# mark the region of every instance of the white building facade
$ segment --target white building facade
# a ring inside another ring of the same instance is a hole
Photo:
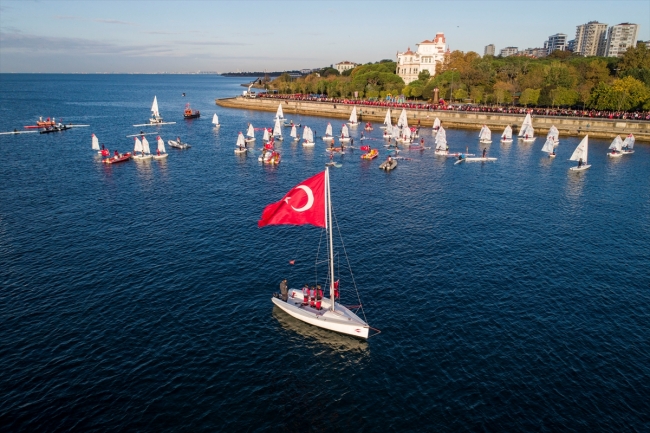
[[[418,79],[418,74],[426,69],[432,77],[436,74],[436,62],[443,62],[447,51],[447,47],[444,33],[438,32],[433,40],[425,40],[417,44],[416,52],[411,51],[410,47],[404,52],[397,52],[397,68],[396,72],[404,81],[406,85]]]
[[[544,43],[544,47],[546,50],[548,56],[553,52],[558,50],[563,51],[567,50],[567,35],[565,34],[559,33],[548,37],[550,38]]]
[[[615,57],[622,56],[628,48],[636,46],[638,30],[638,24],[622,23],[610,27],[608,31],[605,56],[610,57]]]
[[[607,24],[596,21],[592,21],[585,24],[577,26],[575,40],[575,44],[573,52],[585,56],[604,56],[606,50],[607,28]]]
[[[487,55],[495,56],[495,46],[494,44],[490,44],[484,47],[484,56]]]
[[[500,51],[500,56],[502,57],[506,57],[516,55],[519,53],[518,47],[507,47],[501,50]]]
[[[334,67],[339,73],[343,73],[344,71],[354,69],[358,64],[353,62],[345,61],[338,63],[334,65]]]

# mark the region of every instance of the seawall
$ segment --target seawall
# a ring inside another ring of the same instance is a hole
[[[650,142],[650,121],[617,120],[534,115],[533,125],[538,135],[545,134],[553,124],[557,127],[561,135],[570,136],[583,136],[587,134],[596,138],[613,139],[617,135],[624,137],[632,132],[638,141]],[[523,120],[524,115],[491,113],[440,111],[433,111],[413,109],[406,109],[410,125],[414,125],[419,121],[422,126],[432,126],[434,120],[437,116],[445,128],[480,129],[484,124],[491,128],[494,134],[500,134],[505,126],[510,125],[516,133]],[[257,98],[236,97],[216,99],[216,104],[223,107],[275,112],[280,102],[286,118],[290,118],[292,114],[348,119],[354,106],[343,104],[336,104],[328,102],[299,101]],[[387,107],[371,107],[357,106],[359,122],[383,122],[387,111]],[[391,114],[395,123],[402,109],[392,109]]]

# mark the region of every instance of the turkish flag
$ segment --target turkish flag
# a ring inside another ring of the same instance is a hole
[[[268,225],[279,225],[283,224],[298,225],[309,224],[320,227],[326,227],[325,204],[325,171],[305,180],[290,190],[280,201],[266,206],[258,223],[258,227],[262,227]]]

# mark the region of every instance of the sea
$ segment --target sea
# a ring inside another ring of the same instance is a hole
[[[293,288],[327,281],[326,245],[323,230],[310,226],[256,226],[265,206],[281,199],[295,184],[324,170],[329,157],[320,138],[311,150],[286,139],[277,147],[283,158],[278,167],[260,164],[261,132],[252,152],[234,155],[237,136],[250,122],[257,128],[272,127],[274,113],[220,108],[214,99],[241,94],[246,79],[206,75],[86,75],[4,74],[0,76],[0,132],[34,124],[41,115],[84,126],[53,134],[0,135],[0,431],[9,432],[177,431],[182,432],[602,432],[650,432],[650,145],[638,142],[634,154],[614,159],[606,156],[610,140],[589,139],[589,171],[572,172],[569,157],[581,139],[561,136],[555,160],[540,151],[544,142],[500,144],[496,130],[491,145],[480,145],[477,130],[446,130],[450,150],[480,154],[484,148],[497,162],[455,164],[452,158],[436,157],[431,150],[402,150],[397,168],[389,173],[377,168],[388,155],[377,123],[367,142],[381,153],[377,160],[362,161],[358,148],[333,157],[340,166],[330,170],[335,221],[335,269],[344,305],[363,305],[359,312],[377,332],[365,341],[319,329],[292,319],[270,301],[285,277]],[[137,132],[144,129],[153,149],[158,135],[166,142],[177,137],[193,146],[186,150],[168,149],[168,160],[106,165],[91,147],[91,133],[111,151],[129,152]],[[322,135],[329,121],[337,134],[343,120],[299,115],[285,111],[285,117]],[[148,121],[154,95],[167,126],[133,127]],[[185,103],[202,113],[198,120],[183,120]],[[420,129],[426,146],[434,146],[431,127]],[[351,131],[358,147],[363,127]],[[216,112],[222,126],[216,130],[210,121]]]

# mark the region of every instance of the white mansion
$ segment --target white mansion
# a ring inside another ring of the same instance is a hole
[[[412,52],[409,47],[404,53],[397,52],[397,75],[401,77],[404,81],[407,84],[418,79],[418,74],[424,70],[428,70],[431,76],[434,76],[436,71],[436,62],[444,62],[444,57],[448,50],[445,38],[444,33],[438,32],[433,40],[425,40],[417,44],[417,48],[416,52]]]

